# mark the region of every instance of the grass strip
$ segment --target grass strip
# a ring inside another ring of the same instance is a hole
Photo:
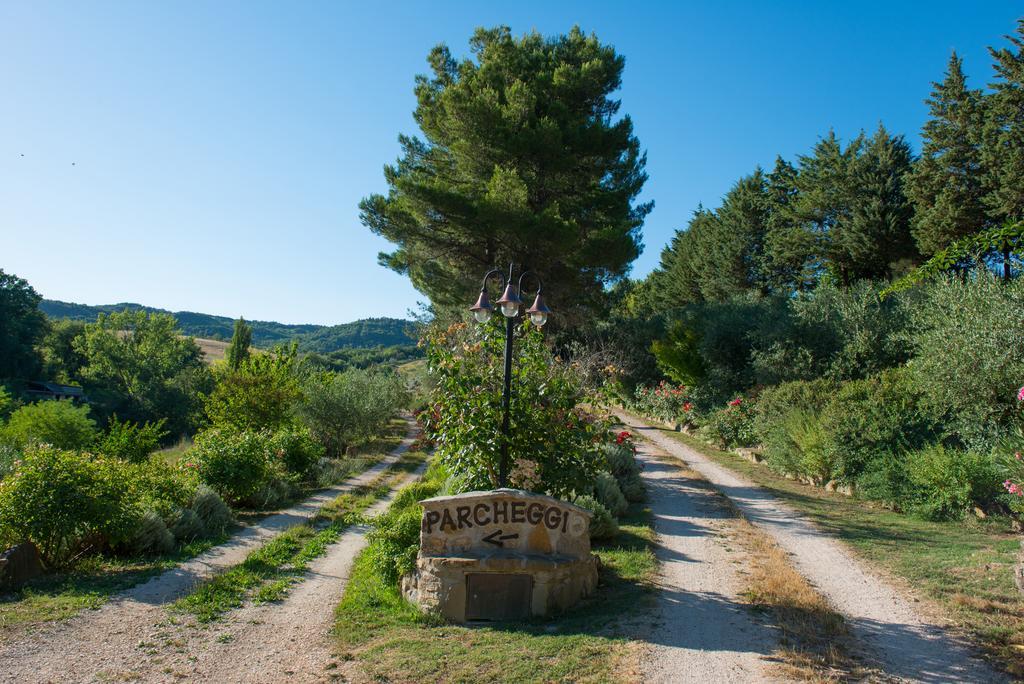
[[[949,619],[968,632],[994,665],[1017,677],[1024,676],[1024,600],[1014,585],[1012,571],[1019,545],[1019,535],[1013,531],[1008,517],[990,517],[981,521],[971,516],[961,521],[935,522],[891,511],[873,503],[822,490],[778,475],[762,464],[755,464],[732,453],[719,450],[692,436],[663,429],[663,434],[698,451],[720,465],[742,474],[812,520],[823,529],[850,545],[860,556],[904,582],[908,591],[913,591],[934,602]]]
[[[601,561],[599,588],[596,594],[562,615],[519,623],[469,627],[449,624],[422,612],[402,599],[397,586],[386,584],[371,564],[372,549],[364,550],[357,558],[336,615],[335,635],[347,666],[361,669],[361,677],[376,681],[439,681],[594,682],[638,680],[638,651],[628,637],[635,630],[635,617],[653,608],[656,594],[653,583],[657,565],[653,551],[654,535],[650,510],[642,504],[633,504],[620,522],[620,533],[614,540],[593,546]]]
[[[424,461],[425,455],[419,452],[408,452],[371,482],[339,496],[327,504],[308,522],[289,528],[250,553],[241,563],[205,581],[189,594],[172,604],[172,609],[194,615],[199,622],[209,622],[242,605],[250,599],[259,604],[282,600],[304,572],[311,561],[322,556],[347,528],[362,521],[362,513],[390,492],[396,484]]]

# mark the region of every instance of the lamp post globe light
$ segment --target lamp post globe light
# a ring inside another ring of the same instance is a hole
[[[506,488],[509,466],[511,371],[515,321],[519,314],[523,303],[520,297],[524,278],[529,275],[537,281],[537,289],[533,305],[525,312],[535,326],[541,327],[545,324],[551,312],[543,300],[542,291],[543,285],[539,277],[529,271],[523,271],[513,285],[514,265],[510,263],[507,280],[497,268],[490,271],[483,278],[479,297],[470,310],[478,323],[487,323],[494,311],[487,290],[488,281],[493,277],[497,277],[504,288],[502,296],[496,303],[506,320],[504,359],[504,380],[502,400],[501,453],[499,468],[499,488]]]

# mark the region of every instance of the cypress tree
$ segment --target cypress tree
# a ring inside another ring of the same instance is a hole
[[[988,227],[988,220],[985,205],[985,187],[982,152],[983,100],[981,91],[968,88],[962,68],[962,61],[954,51],[950,58],[944,80],[935,83],[930,97],[926,101],[930,111],[930,119],[924,124],[922,154],[908,180],[907,192],[913,203],[912,231],[918,247],[923,254],[930,255],[958,239]]]
[[[245,361],[249,359],[252,336],[252,331],[250,326],[240,317],[234,324],[233,336],[229,345],[226,350],[226,360],[229,367],[234,370],[238,370]]]

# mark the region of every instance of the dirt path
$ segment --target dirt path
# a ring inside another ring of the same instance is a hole
[[[853,634],[867,650],[868,666],[907,681],[918,682],[1000,682],[1006,680],[977,657],[971,645],[925,616],[905,597],[886,581],[870,571],[866,565],[842,544],[761,488],[632,416],[620,413],[620,418],[633,430],[698,472],[731,500],[751,522],[767,532],[790,555],[793,565],[847,618]]]
[[[277,533],[310,519],[321,506],[343,493],[370,482],[398,459],[412,443],[416,425],[410,423],[408,433],[399,446],[378,464],[342,484],[323,491],[287,510],[268,517],[245,529],[229,541],[182,565],[114,597],[99,610],[84,612],[69,620],[45,625],[25,634],[17,636],[0,646],[0,682],[80,682],[130,678],[139,665],[149,662],[162,646],[184,653],[183,644],[169,633],[174,624],[166,610],[168,604],[186,593],[198,583],[219,571],[241,562],[252,551]],[[174,680],[171,668],[161,676]]]
[[[757,621],[737,597],[744,586],[737,570],[741,565],[741,553],[723,543],[731,515],[712,487],[702,480],[688,477],[682,469],[657,458],[663,452],[644,440],[638,444],[637,458],[644,466],[643,477],[647,486],[658,539],[657,555],[660,563],[658,610],[655,628],[643,639],[651,645],[643,660],[644,682],[757,682],[774,681],[766,671],[768,663],[765,659],[775,650],[777,638],[770,627]]]

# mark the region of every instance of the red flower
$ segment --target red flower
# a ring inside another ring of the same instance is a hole
[[[693,404],[690,402],[685,402],[683,405],[683,410],[687,412],[691,411],[693,408]]]
[[[729,402],[729,406],[739,406],[742,402],[742,398],[738,397],[733,400]]]
[[[617,434],[616,441],[617,444],[622,444],[626,440],[631,439],[632,435],[627,431],[622,431]]]

